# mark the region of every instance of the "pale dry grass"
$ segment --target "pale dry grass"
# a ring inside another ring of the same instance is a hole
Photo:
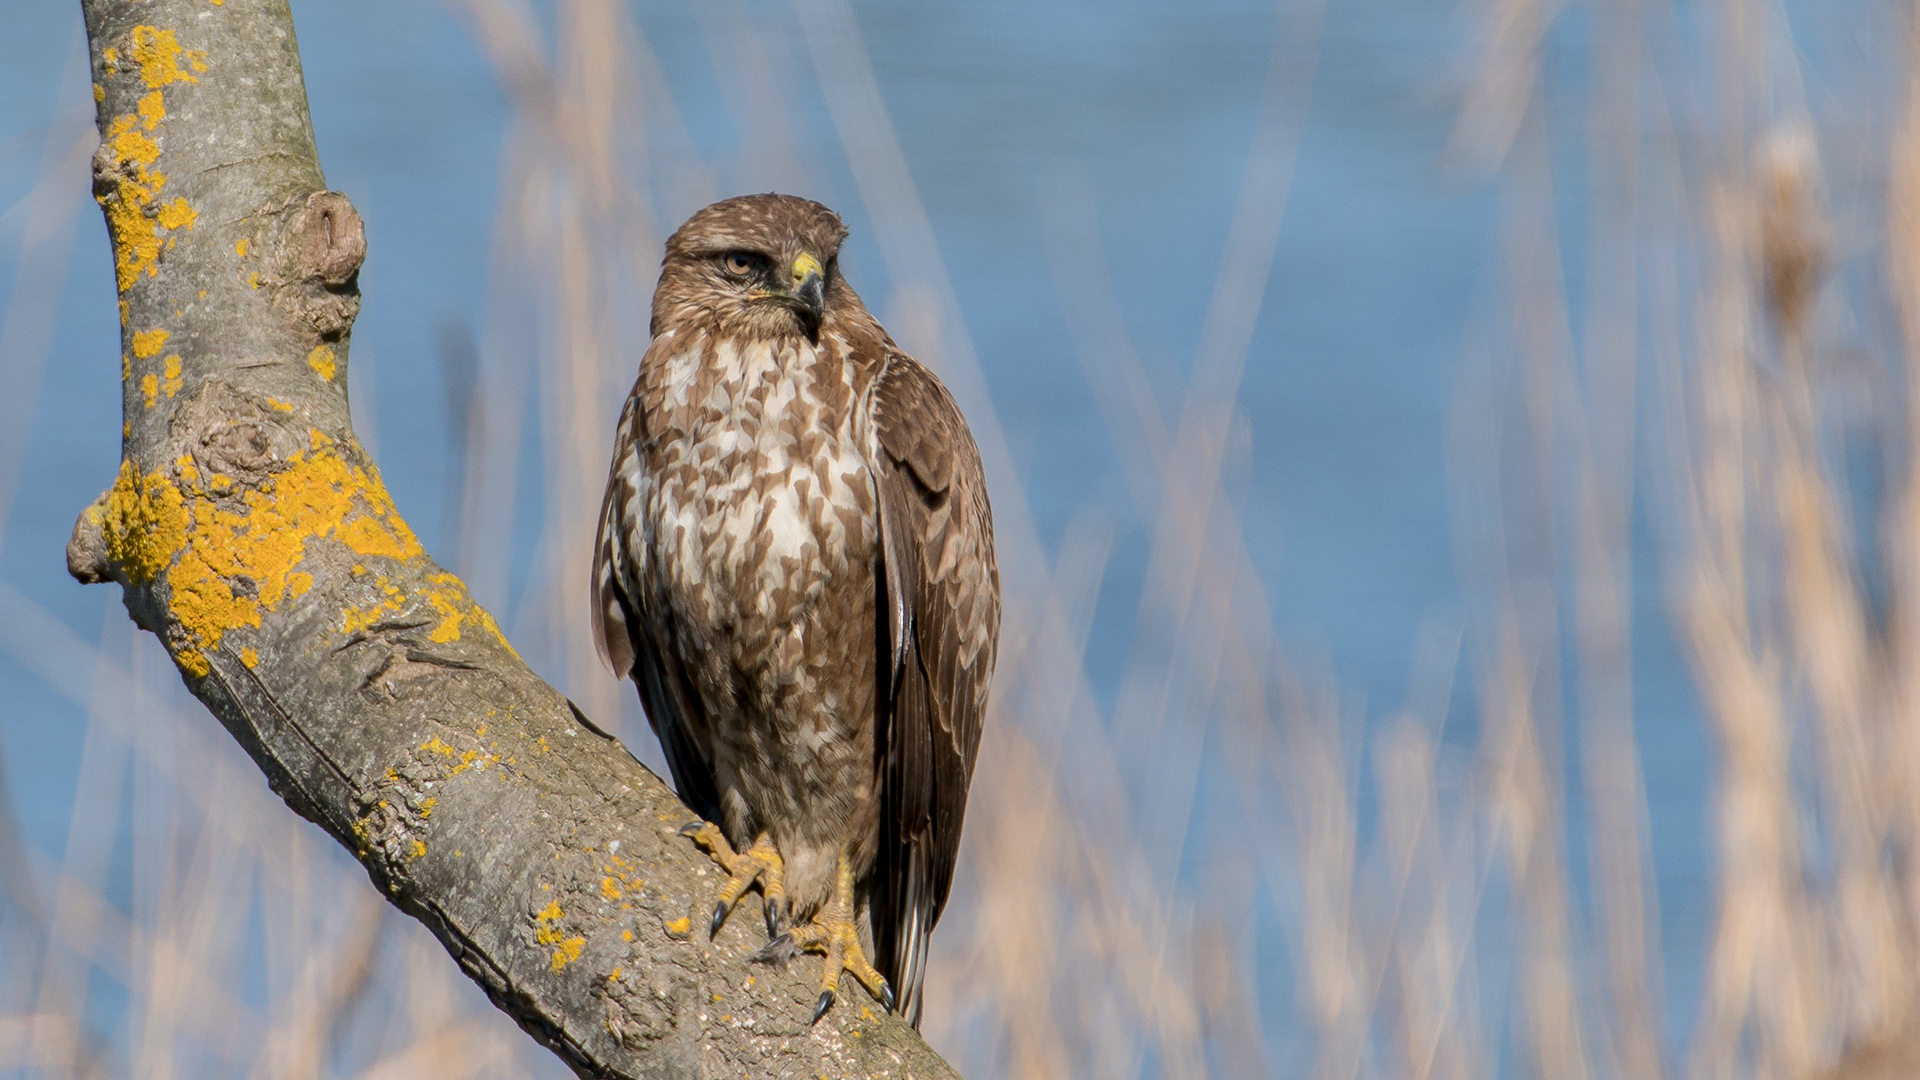
[[[1595,6],[1585,144],[1591,165],[1579,321],[1570,314],[1551,159],[1557,103],[1544,93],[1541,52],[1561,8],[1544,0],[1492,0],[1451,158],[1501,183],[1506,292],[1464,378],[1451,449],[1467,620],[1423,634],[1405,707],[1371,726],[1317,662],[1284,656],[1228,475],[1242,380],[1276,248],[1319,52],[1320,2],[1281,5],[1256,129],[1191,376],[1179,396],[1156,394],[1120,318],[1089,198],[1064,186],[1047,213],[1059,299],[1134,498],[1131,507],[1087,506],[1052,548],[1042,540],[932,230],[846,0],[798,4],[798,40],[780,40],[736,2],[701,9],[711,49],[730,58],[745,145],[737,162],[699,160],[641,31],[614,0],[563,0],[553,42],[518,0],[460,3],[511,99],[485,324],[442,335],[458,449],[444,517],[454,562],[543,674],[658,763],[630,693],[598,668],[584,610],[590,538],[613,420],[641,350],[659,240],[683,213],[732,188],[809,188],[779,86],[815,78],[886,264],[885,321],[954,388],[989,468],[1007,606],[991,729],[983,747],[960,872],[929,975],[927,1036],[969,1076],[991,1076],[1642,1077],[1909,1076],[1920,921],[1920,384],[1903,373],[1920,340],[1920,64],[1887,139],[1884,261],[1899,338],[1882,365],[1907,402],[1885,419],[1902,461],[1894,491],[1862,500],[1834,458],[1834,307],[1885,305],[1877,296],[1837,296],[1818,127],[1767,105],[1783,46],[1746,0],[1716,7],[1721,109],[1709,137],[1679,133],[1685,97],[1660,0]],[[0,649],[90,717],[66,851],[57,863],[1,818],[0,1072],[40,1075],[460,1077],[560,1073],[559,1065],[488,1007],[420,928],[388,910],[350,860],[284,810],[235,746],[186,696],[161,652],[114,612],[91,642],[0,582]],[[1719,753],[1714,805],[1718,912],[1690,1049],[1670,1047],[1633,697],[1634,514],[1651,501],[1664,508],[1675,619]],[[42,183],[1,348],[17,384],[45,359],[38,287],[79,202]],[[1137,612],[1095,612],[1117,532],[1128,518],[1151,542]],[[1132,615],[1134,635],[1114,706],[1103,708],[1085,661],[1093,621]],[[47,175],[83,168],[87,142],[56,124]],[[1585,824],[1589,894],[1569,865],[1570,821]],[[11,491],[21,452],[0,440],[0,496]],[[1861,536],[1873,537],[1883,593],[1860,565]],[[527,455],[540,462],[534,491],[514,487]],[[512,529],[518,514],[539,522],[531,546]],[[1635,496],[1639,469],[1653,471],[1655,497]]]

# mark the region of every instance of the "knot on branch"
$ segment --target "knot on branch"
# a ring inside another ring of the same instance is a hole
[[[348,198],[339,192],[323,191],[308,195],[305,206],[298,216],[296,228],[301,238],[299,253],[305,276],[317,279],[328,287],[347,285],[354,278],[367,253],[363,222]]]
[[[339,340],[349,328],[361,307],[356,275],[367,254],[364,223],[346,195],[331,191],[312,192],[279,218],[271,276],[275,303],[326,341]]]

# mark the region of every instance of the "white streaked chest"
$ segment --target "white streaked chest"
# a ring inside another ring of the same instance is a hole
[[[658,402],[648,420],[649,444],[639,465],[640,534],[659,595],[692,623],[712,628],[749,622],[790,623],[819,602],[830,579],[854,566],[864,570],[875,541],[872,488],[856,420],[855,374],[843,348],[821,350],[804,341],[747,345],[693,340],[665,357],[656,370]]]

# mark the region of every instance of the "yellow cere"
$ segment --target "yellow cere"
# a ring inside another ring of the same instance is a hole
[[[326,435],[314,430],[309,451],[298,453],[260,489],[244,491],[240,510],[213,498],[216,491],[232,488],[230,478],[210,477],[204,484],[188,458],[178,464],[179,484],[158,469],[143,475],[128,461],[106,497],[100,523],[110,558],[136,586],[163,578],[170,594],[169,606],[185,637],[176,650],[176,662],[189,675],[202,678],[211,671],[208,655],[232,629],[261,626],[262,614],[304,594],[313,584],[313,576],[298,569],[310,540],[327,539],[344,545],[359,556],[383,556],[401,561],[426,558],[420,543],[398,514],[376,473],[350,464]],[[435,595],[496,636],[498,627],[467,595],[457,579],[450,576],[428,589],[428,604]],[[253,593],[236,593],[231,584],[244,577],[254,583]],[[158,390],[151,373],[142,387],[150,396]]]
[[[307,365],[328,381],[333,380],[337,371],[335,353],[331,348],[325,345],[321,345],[314,348],[307,357]]]
[[[795,284],[802,282],[809,273],[816,274],[824,274],[822,266],[816,258],[810,254],[802,254],[795,261],[792,267],[792,277]]]

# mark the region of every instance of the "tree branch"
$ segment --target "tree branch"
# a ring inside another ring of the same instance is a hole
[[[93,178],[113,242],[123,346],[123,462],[117,482],[79,517],[67,558],[80,581],[119,581],[134,621],[162,638],[190,689],[246,748],[287,803],[355,852],[379,890],[430,929],[494,1002],[583,1076],[955,1075],[906,1025],[855,993],[810,1028],[817,969],[804,962],[785,972],[747,965],[761,921],[741,911],[712,943],[703,932],[718,870],[675,830],[694,817],[661,782],[524,665],[459,579],[433,563],[400,516],[352,432],[346,388],[349,330],[360,305],[356,274],[366,250],[362,222],[345,196],[326,190],[312,137],[291,15],[284,0],[83,0],[102,135]]]

